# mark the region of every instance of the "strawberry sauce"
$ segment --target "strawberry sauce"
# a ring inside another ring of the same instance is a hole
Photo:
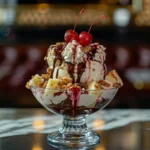
[[[69,91],[70,99],[72,100],[72,104],[75,111],[77,107],[79,102],[81,91],[81,89],[76,87],[72,87],[74,88],[70,88]]]

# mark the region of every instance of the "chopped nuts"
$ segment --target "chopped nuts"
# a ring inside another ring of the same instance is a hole
[[[80,88],[82,87],[78,86],[78,83],[73,83],[75,84],[71,84],[73,85],[68,88],[74,88],[72,87],[78,88],[82,89]]]
[[[80,86],[77,86],[77,83],[73,85],[72,82],[72,78],[69,78],[65,77],[63,78],[59,78],[59,80],[55,88],[60,89],[65,89],[75,86],[80,88]],[[37,79],[36,81],[36,85],[39,87],[46,88],[48,83],[49,79],[52,79],[50,77],[51,73],[51,69],[49,68],[47,68],[47,74],[43,74],[40,76],[41,80]],[[29,90],[30,87],[28,82],[26,85],[26,89],[27,87]],[[35,76],[31,77],[34,78],[34,77]]]
[[[87,53],[91,50],[91,47],[89,46],[85,46],[83,50],[86,54]]]
[[[49,68],[47,68],[47,73],[51,75],[51,69]]]
[[[64,42],[58,42],[57,41],[56,46],[63,45],[66,43]]]
[[[50,78],[50,75],[48,74],[42,74],[42,76],[40,76],[46,80]]]
[[[67,89],[68,88],[72,86],[72,83],[68,83],[67,85]]]
[[[72,78],[63,78],[66,82],[67,83],[72,83]]]
[[[66,89],[66,87],[68,86],[65,85],[61,86],[61,89]]]
[[[59,81],[59,86],[60,86],[64,85],[64,81],[62,80]]]
[[[97,85],[93,85],[96,86],[94,87],[98,89],[99,87]]]

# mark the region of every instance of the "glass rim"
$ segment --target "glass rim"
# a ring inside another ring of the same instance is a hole
[[[58,92],[61,91],[61,92],[64,92],[69,90],[69,88],[68,89],[61,89],[59,88],[59,89],[52,89],[52,88],[42,88],[42,87],[30,86],[30,89],[39,89],[39,90],[41,89],[41,90],[45,90],[46,89],[46,90],[50,90],[50,91],[58,91]],[[116,90],[119,89],[121,87],[115,88],[113,87],[114,88],[100,89],[100,90],[86,90],[86,89],[83,89],[81,88],[81,91],[89,91],[89,92],[91,91],[91,92],[93,91],[93,92],[96,92],[97,91],[97,92],[100,92],[100,91],[109,91],[110,90],[116,89]],[[58,91],[58,90],[60,90]]]

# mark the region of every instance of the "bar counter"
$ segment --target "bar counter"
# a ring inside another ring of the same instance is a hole
[[[88,127],[97,132],[101,136],[101,141],[99,145],[88,150],[150,150],[150,110],[148,109],[104,109],[93,114],[87,117],[87,123]],[[47,134],[58,129],[61,125],[62,121],[62,116],[56,115],[53,114],[44,109],[17,109],[1,108],[0,111],[0,150],[49,150],[62,149],[60,148],[55,148],[51,146],[47,143]]]

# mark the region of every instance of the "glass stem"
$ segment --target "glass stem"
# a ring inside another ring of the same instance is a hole
[[[84,135],[90,130],[87,128],[85,116],[83,116],[81,117],[74,118],[70,117],[64,117],[63,121],[63,125],[62,126],[59,130],[60,133],[69,135],[73,134],[74,135]]]

